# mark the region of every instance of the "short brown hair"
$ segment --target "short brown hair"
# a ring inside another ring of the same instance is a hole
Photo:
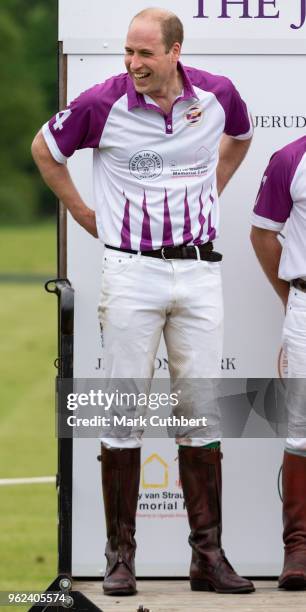
[[[147,8],[136,14],[131,23],[137,18],[148,17],[159,22],[161,27],[162,39],[166,49],[166,53],[168,53],[176,41],[181,45],[182,45],[184,37],[184,31],[182,22],[173,12],[162,9],[154,8]]]

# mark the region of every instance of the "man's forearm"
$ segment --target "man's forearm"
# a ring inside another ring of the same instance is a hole
[[[32,145],[32,154],[35,162],[38,167],[44,181],[60,200],[68,209],[75,220],[94,236],[97,237],[97,233],[95,217],[95,212],[85,204],[77,190],[72,180],[66,165],[57,163],[52,157],[40,131],[35,138]]]
[[[278,271],[282,248],[277,236],[277,232],[272,231],[256,227],[253,226],[251,232],[251,241],[257,257],[268,279],[286,308],[290,286],[289,283],[283,280],[278,278]]]
[[[235,139],[225,134],[223,134],[220,145],[219,152],[219,160],[217,168],[217,186],[218,194],[220,195],[231,178],[242,162],[249,148],[252,139],[242,140]]]

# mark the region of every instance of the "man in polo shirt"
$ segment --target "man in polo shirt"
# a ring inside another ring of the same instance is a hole
[[[167,346],[172,387],[176,390],[179,379],[205,379],[207,393],[185,397],[179,408],[180,414],[197,415],[206,407],[210,411],[207,428],[193,427],[177,428],[180,475],[191,528],[190,543],[192,547],[191,586],[193,590],[213,590],[223,593],[247,593],[254,590],[252,583],[238,576],[225,558],[221,545],[221,464],[219,415],[214,403],[211,379],[219,377],[222,351],[222,293],[219,263],[221,256],[213,251],[213,242],[218,233],[219,217],[218,197],[245,156],[252,136],[252,126],[247,108],[229,79],[184,66],[179,61],[183,35],[183,23],[172,13],[159,9],[146,9],[137,15],[130,24],[125,47],[126,73],[113,77],[83,93],[48,122],[34,140],[33,155],[45,181],[67,207],[76,221],[105,244],[102,294],[99,312],[104,337],[106,378],[150,381],[153,375],[154,360],[162,332]],[[114,435],[102,439],[102,478],[108,542],[106,548],[107,568],[104,580],[104,592],[111,595],[136,593],[134,568],[135,542],[135,521],[140,471],[141,430],[133,430],[126,438]],[[78,148],[93,147],[93,171],[96,212],[86,206],[72,183],[65,162]]]
[[[264,174],[254,210],[251,237],[256,254],[264,271],[281,300],[286,310],[283,332],[283,341],[288,360],[288,377],[286,395],[288,418],[288,435],[283,461],[283,511],[285,555],[283,571],[279,579],[279,588],[294,589],[306,588],[306,185],[306,135],[281,149],[274,154]],[[278,237],[286,222],[286,236],[283,249]]]

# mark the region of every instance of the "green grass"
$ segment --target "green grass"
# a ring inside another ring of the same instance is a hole
[[[53,295],[47,294],[40,285],[10,285],[2,284],[0,288],[2,297],[0,301],[1,339],[0,358],[1,368],[0,373],[2,382],[0,396],[1,400],[0,433],[0,477],[36,476],[49,474],[52,465],[54,471],[55,453],[54,380],[56,371],[53,365],[57,349],[56,299]]]
[[[57,442],[55,435],[54,383],[56,372],[53,363],[57,355],[57,298],[45,292],[42,284],[14,284],[0,283],[0,376],[1,380],[0,399],[0,478],[40,476],[55,475],[57,468]],[[0,590],[43,590],[56,576],[57,533],[56,528],[57,513],[56,508],[57,499],[55,485],[50,484],[0,486],[0,516],[1,520],[0,537]],[[45,225],[26,228],[6,228],[0,230],[1,274],[16,273],[53,275],[55,270],[55,251],[56,233],[54,225]],[[9,256],[4,264],[3,253]]]
[[[56,372],[53,363],[56,353],[56,299],[48,294],[38,285],[7,285],[1,284],[2,299],[0,303],[1,337],[1,350],[0,359],[2,366],[1,378],[3,382],[1,389],[0,446],[0,478],[55,475],[56,471],[56,441],[54,429],[54,379]],[[2,550],[1,557],[1,589],[44,589],[56,574],[56,494],[54,485],[43,484],[0,487],[1,529]]]
[[[23,227],[6,227],[0,228],[0,274],[6,274],[10,273],[15,274],[45,274],[54,277],[56,273],[56,222],[49,222]]]
[[[0,511],[1,525],[7,525],[1,536],[2,543],[1,550],[1,563],[4,567],[1,571],[1,590],[44,590],[56,575],[56,501],[55,486],[51,484],[37,484],[33,485],[17,485],[2,487],[0,493],[1,500]]]

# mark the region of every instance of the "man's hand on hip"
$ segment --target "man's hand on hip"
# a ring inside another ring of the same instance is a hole
[[[32,144],[32,153],[34,160],[38,167],[42,177],[45,182],[69,211],[75,220],[94,237],[98,236],[97,232],[95,212],[85,204],[77,190],[72,180],[66,165],[56,162],[51,154],[41,131],[36,136]]]

